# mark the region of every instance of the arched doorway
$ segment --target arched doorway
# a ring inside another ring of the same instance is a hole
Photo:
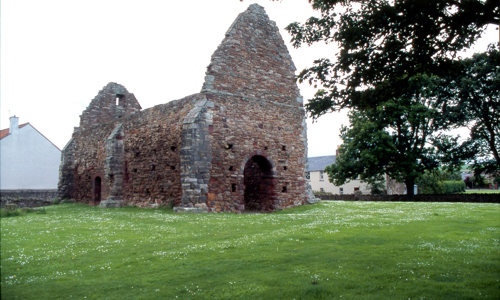
[[[272,211],[274,208],[274,183],[271,163],[263,156],[255,155],[249,159],[245,165],[244,172],[244,184],[245,188],[244,193],[245,211]]]
[[[101,199],[101,177],[97,176],[96,176],[94,180],[94,189],[93,198],[94,202],[96,205],[100,203]]]

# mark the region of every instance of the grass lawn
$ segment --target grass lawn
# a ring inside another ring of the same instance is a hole
[[[104,209],[76,204],[63,204],[46,208],[46,214],[29,214],[1,219],[1,293],[2,299],[222,299],[414,299],[500,299],[500,204],[444,203],[344,202],[322,202],[317,204],[290,209],[271,214],[173,214],[171,210],[130,208]]]

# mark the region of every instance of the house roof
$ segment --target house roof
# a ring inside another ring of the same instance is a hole
[[[9,135],[10,131],[10,130],[11,129],[8,128],[0,130],[0,139],[2,139],[7,136]],[[18,128],[22,128],[29,124],[30,123],[24,123],[20,125],[18,125]]]
[[[57,146],[44,135],[34,127],[28,122],[17,126],[20,129],[28,125],[33,129],[45,139],[49,142],[60,151],[59,147]],[[0,130],[0,140],[1,140],[9,135],[10,131],[9,127],[8,129],[4,129]]]
[[[330,156],[310,157],[308,159],[308,171],[323,171],[326,167],[335,163],[336,156],[334,155],[330,155]]]

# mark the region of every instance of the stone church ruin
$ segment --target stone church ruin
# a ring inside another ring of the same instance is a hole
[[[253,4],[234,21],[214,54],[207,69],[204,83],[200,93],[143,110],[134,95],[121,85],[111,82],[101,90],[81,115],[79,127],[75,128],[72,138],[63,150],[59,186],[59,198],[108,207],[127,205],[142,206],[174,205],[174,211],[219,212],[269,211],[303,204],[312,196],[306,179],[307,145],[305,114],[302,99],[295,81],[295,67],[276,25],[270,20],[261,6]]]

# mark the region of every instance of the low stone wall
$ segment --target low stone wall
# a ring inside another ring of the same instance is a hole
[[[317,195],[316,197],[322,200],[331,200],[354,201],[383,201],[406,202],[464,202],[487,203],[500,203],[500,194],[444,194],[439,195],[429,194],[424,194],[416,195],[410,198],[405,195],[351,195]]]
[[[3,208],[10,204],[14,204],[18,207],[35,207],[51,205],[57,197],[57,189],[49,190],[0,190],[1,207]]]

